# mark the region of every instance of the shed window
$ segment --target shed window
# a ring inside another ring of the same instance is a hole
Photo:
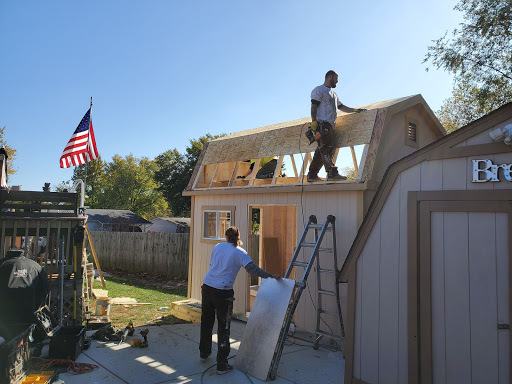
[[[408,125],[408,138],[410,141],[417,142],[417,127],[415,123],[409,122]]]
[[[203,238],[208,239],[220,240],[224,239],[224,235],[226,231],[231,225],[231,211],[217,210],[205,210],[203,213]]]

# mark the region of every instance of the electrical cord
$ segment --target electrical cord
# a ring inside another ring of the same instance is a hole
[[[209,370],[217,365],[218,364],[213,364],[204,370],[201,376],[201,384],[203,384],[204,381],[203,380],[204,376],[208,370]],[[255,383],[251,380],[251,379],[247,373],[243,372],[249,381],[253,384]],[[228,360],[235,358],[238,355],[233,355],[235,356],[228,357]],[[229,344],[232,344],[237,342],[239,341],[234,341]]]
[[[67,372],[73,375],[75,375],[92,372],[94,369],[99,368],[97,365],[88,363],[82,363],[76,362],[70,359],[45,359],[37,357],[30,357],[33,361],[34,367],[38,370],[46,370],[51,367],[55,366],[66,367]]]

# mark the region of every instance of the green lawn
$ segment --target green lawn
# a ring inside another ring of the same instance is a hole
[[[172,324],[186,322],[170,315],[172,302],[186,299],[187,286],[182,284],[176,287],[171,288],[159,286],[150,282],[128,280],[118,277],[110,277],[105,279],[108,296],[112,298],[119,297],[127,297],[134,298],[141,303],[152,303],[148,305],[121,305],[115,304],[111,305],[110,318],[113,325],[123,328],[127,325],[130,320],[134,321],[134,326]],[[104,289],[100,281],[95,281],[93,285],[94,289]],[[90,307],[94,314],[95,304],[93,300]],[[163,309],[160,307],[168,307]]]

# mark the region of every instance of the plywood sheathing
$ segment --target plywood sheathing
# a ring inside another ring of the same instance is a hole
[[[210,142],[203,158],[202,164],[211,164],[232,161],[240,161],[280,155],[288,155],[307,152],[313,149],[304,136],[304,132],[311,121],[310,117],[297,120],[248,130],[223,137]],[[369,110],[362,113],[353,113],[347,114],[339,111],[335,131],[335,142],[337,147],[345,147],[370,143],[377,115],[377,111],[403,101],[410,97],[406,97],[370,104],[362,107]]]

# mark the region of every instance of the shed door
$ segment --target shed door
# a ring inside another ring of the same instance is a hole
[[[507,205],[502,207],[505,212],[499,212],[499,208],[494,212],[482,211],[483,202],[450,203],[446,202],[423,202],[420,206],[420,327],[421,331],[420,338],[422,382],[443,383],[511,383],[510,370],[511,359],[510,326],[510,271],[511,247],[509,243],[511,236],[511,220]]]

